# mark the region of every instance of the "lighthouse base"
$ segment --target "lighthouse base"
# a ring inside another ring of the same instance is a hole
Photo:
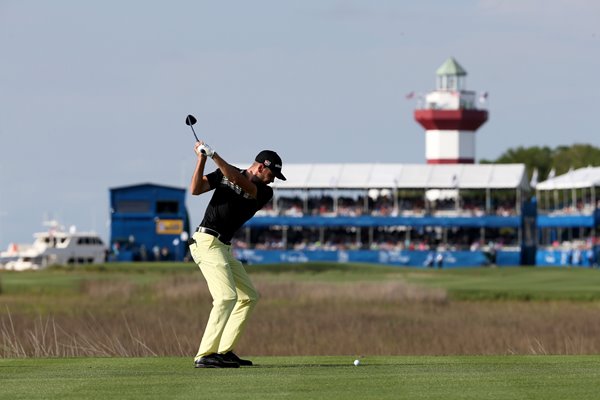
[[[427,159],[427,164],[474,164],[475,160],[472,158],[460,158],[456,159]]]
[[[458,164],[463,163],[470,164],[474,163],[475,157],[475,134],[471,131],[443,130],[427,130],[425,134],[426,138],[426,159],[428,164]]]

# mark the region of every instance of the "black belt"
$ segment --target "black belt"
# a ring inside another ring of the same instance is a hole
[[[212,229],[199,226],[196,231],[198,232],[205,233],[209,235],[213,236],[220,240],[221,236],[222,235],[218,232]],[[230,246],[230,242],[221,241],[225,244]]]

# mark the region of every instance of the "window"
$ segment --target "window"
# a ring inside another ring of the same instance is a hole
[[[446,88],[451,90],[454,89],[455,91],[456,87],[456,81],[454,76],[448,76],[447,79],[447,86]]]
[[[150,202],[142,200],[121,200],[116,202],[116,212],[121,213],[143,213],[150,212],[151,208],[150,206]]]
[[[156,208],[156,212],[159,214],[177,214],[179,210],[179,203],[176,201],[157,201]]]

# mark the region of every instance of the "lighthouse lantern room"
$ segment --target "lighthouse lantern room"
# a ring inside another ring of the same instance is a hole
[[[437,71],[436,90],[426,94],[424,103],[418,106],[414,113],[415,120],[426,129],[426,159],[428,164],[442,164],[475,163],[475,132],[488,120],[488,113],[482,106],[486,96],[477,97],[476,92],[466,90],[466,71],[455,59],[449,58]]]

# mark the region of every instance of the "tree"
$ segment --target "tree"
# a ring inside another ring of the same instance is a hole
[[[576,169],[589,166],[596,166],[600,165],[600,149],[588,144],[575,144],[569,147],[565,146],[561,146],[556,149],[553,159],[553,161],[557,174],[567,173],[570,168]]]
[[[495,160],[482,160],[479,162],[483,164],[496,163],[500,164],[513,163],[525,163],[529,178],[537,167],[540,181],[544,180],[553,167],[557,175],[567,173],[571,168],[575,169],[590,166],[600,166],[600,148],[587,144],[575,144],[570,146],[560,146],[555,149],[552,149],[546,146],[542,147],[536,146],[527,148],[523,147],[519,147],[507,150]]]
[[[521,163],[526,165],[529,178],[531,178],[534,169],[537,168],[539,177],[546,177],[553,166],[553,150],[546,146],[543,147],[535,146],[530,148],[520,147],[513,149],[509,149],[498,158],[492,161],[486,160],[481,160],[481,162],[486,164],[491,163],[505,164],[510,163]]]

